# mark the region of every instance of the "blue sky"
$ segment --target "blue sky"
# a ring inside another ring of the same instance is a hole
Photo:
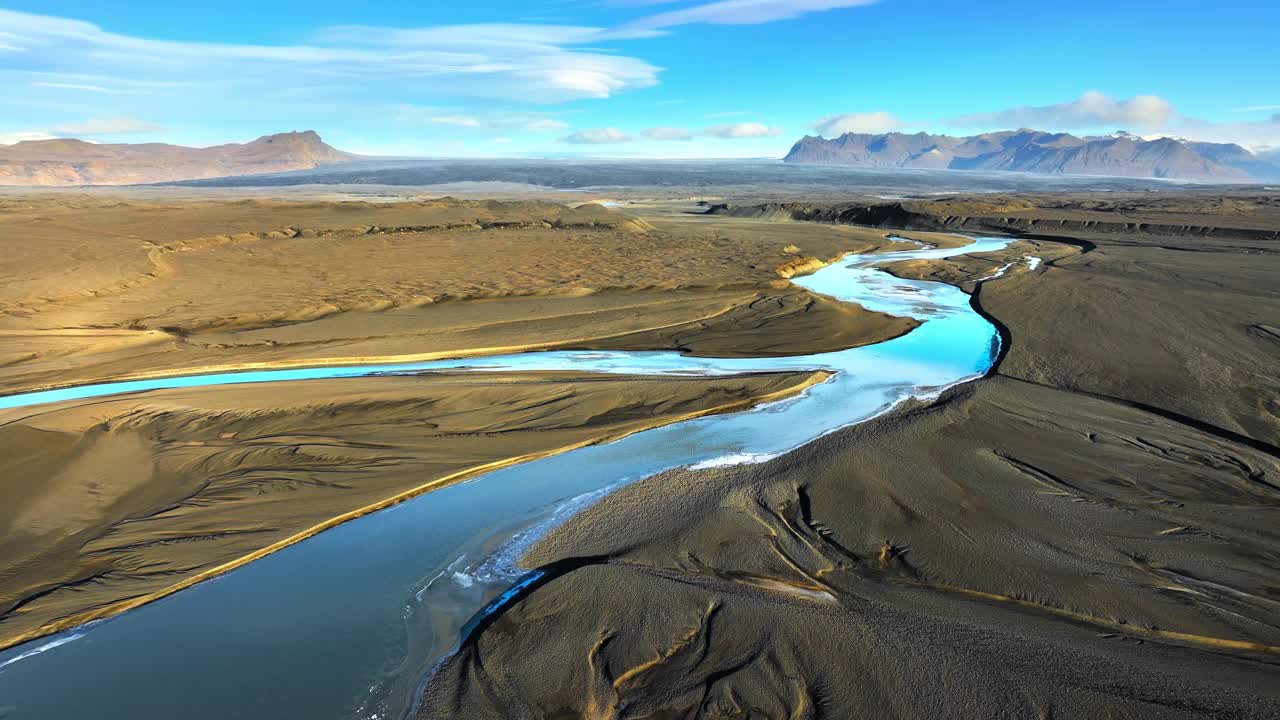
[[[842,131],[928,130],[959,134],[1024,126],[1089,134],[1123,129],[1146,135],[1179,135],[1265,147],[1280,145],[1280,79],[1274,54],[1280,43],[1280,4],[1270,0],[1171,0],[1053,3],[998,0],[966,3],[938,0],[578,0],[369,3],[325,0],[192,3],[151,0],[0,0],[0,76],[8,105],[0,118],[0,141],[75,136],[101,142],[158,141],[207,146],[292,129],[316,129],[331,143],[354,152],[448,156],[543,156],[778,157],[802,134],[838,135]]]

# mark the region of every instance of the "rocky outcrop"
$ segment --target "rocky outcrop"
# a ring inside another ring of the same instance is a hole
[[[788,262],[777,269],[777,274],[781,277],[787,279],[810,274],[827,266],[829,263],[821,260],[815,257],[805,257]]]
[[[1062,232],[1158,235],[1172,237],[1192,236],[1242,240],[1280,240],[1280,230],[1212,225],[1167,223],[1144,220],[1119,221],[1099,218],[1097,213],[1047,212],[1018,204],[978,204],[964,213],[958,213],[950,206],[931,207],[929,202],[891,202],[871,205],[813,205],[801,203],[769,203],[757,205],[733,206],[725,204],[708,206],[706,214],[755,219],[789,220],[925,231],[988,232],[1011,234],[1033,234],[1039,232]]]
[[[196,148],[156,143],[136,144],[98,144],[75,139],[27,141],[8,146],[0,145],[0,185],[49,186],[140,184],[302,170],[350,162],[359,158],[329,146],[313,130],[265,136],[248,143]]]

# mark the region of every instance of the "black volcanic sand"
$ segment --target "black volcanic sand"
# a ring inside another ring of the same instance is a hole
[[[1022,266],[978,289],[978,304],[1000,323],[1013,345],[990,378],[946,393],[940,400],[843,431],[762,465],[660,475],[622,489],[535,547],[525,564],[555,567],[559,573],[481,625],[427,683],[418,717],[1159,718],[1280,718],[1280,330],[1280,246],[1263,242],[1115,235],[1070,241],[1079,251],[1057,254],[1034,272]],[[895,268],[902,274],[946,276],[963,285],[1003,264],[1004,257],[971,257],[933,267]]]

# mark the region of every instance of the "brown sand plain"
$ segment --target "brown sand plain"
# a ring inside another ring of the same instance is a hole
[[[66,402],[0,413],[0,555],[6,562],[0,577],[1,644],[9,644],[136,606],[355,517],[500,466],[619,438],[641,430],[704,415],[737,410],[794,393],[823,378],[821,374],[770,374],[717,379],[621,377],[559,373],[513,373],[500,375],[431,374],[167,390],[115,398]]]
[[[434,358],[589,344],[611,337],[610,347],[760,354],[825,350],[879,341],[909,331],[913,322],[848,308],[796,289],[777,269],[800,258],[830,260],[845,252],[889,247],[884,230],[821,227],[798,233],[763,223],[690,224],[655,218],[656,226],[592,204],[575,208],[541,202],[508,203],[442,200],[403,203],[157,200],[88,195],[19,195],[0,202],[0,393],[206,368],[234,368],[351,362],[380,358]]]
[[[564,346],[764,355],[840,349],[902,334],[915,323],[838,304],[793,287],[778,269],[797,260],[814,266],[847,252],[893,246],[884,232],[833,227],[797,233],[744,220],[717,227],[656,220],[662,227],[596,206],[441,200],[402,203],[158,200],[128,196],[23,194],[0,201],[0,393],[102,380],[226,369],[459,356]],[[734,410],[800,390],[822,376],[802,373],[708,380],[572,376],[375,378],[169,391],[0,412],[0,646],[137,605],[360,513],[498,465],[608,439],[702,414]]]
[[[843,431],[759,466],[665,473],[625,488],[580,515],[532,550],[526,562],[555,574],[473,633],[427,684],[419,717],[530,717],[1049,718],[1270,718],[1280,716],[1280,348],[1280,249],[1265,221],[1204,212],[1179,220],[1194,229],[1181,236],[1112,228],[1051,238],[1040,224],[1010,252],[894,267],[902,275],[947,279],[969,289],[1024,249],[1046,259],[1034,272],[1024,264],[976,289],[976,306],[1000,324],[1007,352],[990,377],[913,408]],[[972,226],[1018,233],[1035,224],[1032,209],[1012,223],[986,217]],[[1262,227],[1261,233],[1205,233],[1224,224]],[[1187,205],[1159,197],[1162,208],[1189,214]]]

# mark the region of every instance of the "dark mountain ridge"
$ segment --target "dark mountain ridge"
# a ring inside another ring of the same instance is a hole
[[[961,137],[924,133],[906,134],[897,132],[882,134],[847,133],[831,140],[809,135],[795,144],[784,162],[883,168],[914,168],[1025,172],[1043,174],[1095,175],[1217,182],[1245,182],[1280,178],[1280,164],[1266,154],[1255,154],[1238,145],[1200,142],[1164,137],[1149,140],[1123,132],[1101,137],[1079,137],[1069,134],[1024,129]]]

